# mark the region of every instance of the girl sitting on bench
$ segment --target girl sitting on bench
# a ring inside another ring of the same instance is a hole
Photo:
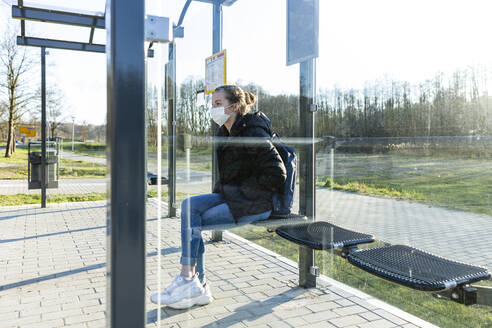
[[[272,192],[282,192],[286,178],[286,169],[278,152],[270,140],[272,126],[262,113],[250,113],[250,106],[256,102],[256,97],[252,93],[243,91],[240,87],[233,85],[225,85],[215,89],[212,98],[211,117],[219,126],[216,136],[225,142],[217,142],[217,155],[219,174],[219,179],[214,188],[213,193],[190,197],[184,200],[181,207],[181,238],[182,254],[180,262],[182,266],[181,271],[167,288],[151,296],[151,301],[177,309],[184,309],[197,305],[205,305],[212,301],[210,286],[205,280],[204,261],[204,244],[201,233],[203,229],[219,225],[228,225],[232,228],[268,218],[272,210]],[[241,138],[252,138],[247,142],[242,142]]]

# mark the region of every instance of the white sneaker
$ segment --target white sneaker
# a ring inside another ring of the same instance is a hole
[[[197,274],[190,280],[186,280],[182,275],[177,275],[170,285],[164,291],[151,295],[151,302],[158,304],[158,298],[160,294],[160,304],[168,306],[175,309],[187,309],[197,304],[200,305],[204,305],[210,303],[211,299],[210,289],[206,293],[206,288],[203,287],[198,278]]]
[[[210,284],[207,282],[206,281],[204,287],[203,285],[204,291],[204,295],[199,299],[199,303],[196,304],[202,305],[206,305],[210,303],[213,299],[210,287]]]

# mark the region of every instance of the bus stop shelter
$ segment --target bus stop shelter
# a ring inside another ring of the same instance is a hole
[[[175,117],[175,58],[173,34],[182,35],[181,25],[191,1],[187,1],[177,26],[171,26],[168,18],[160,17],[156,28],[152,31],[151,20],[145,16],[145,2],[122,0],[107,0],[105,13],[92,13],[39,6],[24,5],[24,1],[20,0],[12,8],[12,17],[21,20],[21,35],[16,39],[19,45],[40,47],[42,62],[42,139],[42,166],[46,163],[45,66],[45,56],[47,48],[106,53],[107,61],[107,162],[110,179],[107,235],[108,239],[108,317],[111,327],[140,327],[145,321],[145,218],[146,186],[145,73],[146,42],[170,42],[169,51],[170,66],[167,72],[174,84],[168,97],[170,114],[168,123],[172,128]],[[303,127],[301,134],[308,138],[314,138],[314,59],[317,54],[291,54],[291,63],[301,62],[300,101],[300,114]],[[84,27],[88,28],[88,42],[84,43],[67,40],[44,39],[26,35],[25,23],[29,21],[36,21]],[[301,150],[301,213],[314,218],[314,143]],[[212,4],[213,16],[213,37],[212,54],[222,50],[222,6],[232,6],[236,0],[197,0]],[[170,215],[175,215],[175,166],[176,130],[171,128],[169,142],[169,157]],[[301,284],[307,287],[315,285],[315,276],[310,269],[313,265],[313,250],[302,247]],[[106,44],[93,44],[94,29],[106,29]],[[214,232],[214,240],[221,240],[221,231]],[[215,159],[213,170],[215,177],[216,165]],[[311,17],[317,13],[311,11]],[[41,188],[45,196],[46,190]]]
[[[168,119],[169,135],[168,152],[170,197],[169,202],[169,212],[172,217],[176,214],[175,187],[176,164],[175,160],[176,138],[175,122],[176,90],[176,57],[174,37],[183,37],[182,26],[186,10],[192,1],[187,1],[177,25],[173,25],[167,17],[145,17],[145,3],[127,0],[107,0],[105,14],[64,11],[57,9],[26,7],[21,0],[12,9],[13,17],[21,20],[21,34],[16,42],[21,45],[41,47],[42,65],[44,65],[45,48],[50,48],[107,53],[107,161],[110,180],[107,234],[108,245],[107,288],[108,325],[112,327],[142,327],[145,323],[145,260],[146,178],[147,174],[145,113],[146,99],[145,60],[148,53],[144,42],[169,42],[167,77],[171,82],[168,89]],[[315,205],[315,117],[317,109],[315,102],[315,86],[317,47],[317,1],[313,0],[306,5],[307,11],[295,1],[288,1],[287,56],[287,64],[299,64],[299,119],[300,123],[299,136],[308,141],[299,146],[299,171],[300,183],[299,214],[316,220]],[[41,39],[25,35],[25,23],[29,20],[88,27],[88,44],[64,40]],[[316,287],[316,271],[313,248],[300,245],[299,250],[299,286]],[[236,0],[197,0],[212,4],[213,16],[213,37],[212,54],[222,50],[222,6],[232,6]],[[107,40],[105,45],[93,44],[94,29],[106,29]],[[313,40],[301,48],[292,45],[300,39]],[[288,238],[295,239],[295,231],[283,231]],[[45,117],[42,126],[42,139],[46,139]],[[214,232],[213,240],[221,240],[221,232]],[[215,159],[212,170],[216,180],[217,163]],[[42,68],[42,85],[46,79]],[[308,50],[307,54],[295,49]]]

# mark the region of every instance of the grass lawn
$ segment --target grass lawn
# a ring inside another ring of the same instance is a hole
[[[60,178],[104,178],[106,173],[106,165],[96,163],[66,159],[62,158],[60,161]]]
[[[27,162],[27,148],[19,148],[17,147],[15,152],[8,158],[5,157],[5,149],[1,149],[0,152],[0,164],[26,164]]]
[[[212,158],[210,154],[191,154],[190,157],[190,161],[189,165],[191,170],[202,171],[211,171],[212,165]],[[186,159],[184,155],[182,156],[177,156],[177,158],[176,163],[177,167],[186,169],[187,167]]]
[[[78,161],[62,158],[60,160],[60,178],[102,178],[105,176],[106,166],[100,164],[82,161]],[[0,155],[0,179],[27,179],[27,155],[28,153],[27,148],[17,148],[13,155],[10,158],[6,158]]]
[[[197,150],[193,153],[193,149],[190,153],[190,161],[189,165],[191,170],[202,171],[211,171],[212,165],[212,158],[211,154]],[[186,169],[187,167],[186,158],[186,154],[181,151],[177,151],[176,156],[176,167]],[[157,156],[156,152],[149,151],[147,159],[148,164],[156,165],[157,160]],[[167,167],[167,152],[163,151],[162,155],[162,165]]]
[[[430,293],[413,290],[384,280],[357,268],[344,259],[325,251],[316,251],[316,263],[320,267],[321,273],[373,296],[440,327],[451,328],[492,327],[492,308],[480,306],[466,306],[446,300],[438,300]],[[265,228],[247,226],[231,230],[235,233],[253,242],[294,261],[298,262],[298,246],[279,237],[273,233],[268,233]]]
[[[89,156],[94,157],[98,157],[105,158],[106,156],[106,145],[104,144],[82,143],[78,143],[74,144],[74,153],[81,155]],[[70,152],[72,151],[72,147],[71,142],[67,142],[69,143],[64,143],[62,147],[63,151]]]
[[[492,215],[492,161],[485,159],[465,159],[457,157],[440,157],[401,155],[372,155],[350,154],[336,154],[334,159],[333,182],[329,177],[331,173],[331,167],[328,155],[321,156],[317,163],[318,179],[318,186],[332,187],[335,189],[402,199],[414,200],[419,202],[484,214]]]
[[[105,200],[107,199],[107,193],[93,193],[75,194],[52,194],[47,196],[47,203],[79,202]],[[27,204],[40,204],[41,200],[40,194],[16,194],[14,195],[2,195],[0,198],[0,206],[15,206]],[[190,196],[196,195],[179,192],[177,192],[176,195],[177,201],[181,201]],[[157,190],[149,190],[147,196],[149,198],[153,198],[157,197]],[[168,194],[167,190],[166,192],[162,192],[162,198],[166,198]]]
[[[0,153],[0,179],[27,179],[27,149],[21,148],[16,148],[16,151],[12,154],[10,158],[4,157],[4,152]]]
[[[193,156],[194,154],[207,155],[211,155],[212,151],[212,147],[209,145],[210,146],[206,148],[204,147],[196,148],[192,148],[191,147],[190,152]],[[157,147],[153,145],[148,145],[147,147],[147,151],[152,153],[156,153],[157,151]],[[163,154],[167,153],[168,150],[167,143],[163,143],[161,150]],[[180,155],[184,156],[185,152],[180,148],[178,146],[177,151],[177,156],[181,156]]]
[[[85,194],[57,194],[47,195],[47,203],[77,202],[89,201],[106,200],[106,193],[87,193]],[[41,194],[16,194],[14,195],[3,195],[0,198],[0,206],[15,206],[27,204],[40,204],[41,200]]]
[[[192,193],[176,192],[176,200],[180,203],[186,198],[192,196],[197,195],[196,193]],[[157,196],[157,190],[155,189],[151,189],[149,190],[148,191],[148,198],[156,198]],[[167,198],[168,196],[168,191],[162,191],[161,194],[162,194],[161,197],[163,198]],[[166,199],[165,199],[166,201],[168,200]]]
[[[99,157],[103,158],[106,157],[106,144],[84,143],[74,144],[74,153],[93,157]],[[195,155],[206,155],[211,156],[212,149],[211,147],[207,148],[191,149],[190,152],[192,157]],[[63,150],[68,152],[72,152],[72,146],[70,142],[63,144]],[[157,151],[155,146],[148,146],[146,150],[150,153],[156,153]],[[177,157],[185,157],[185,153],[181,149],[177,149]],[[165,157],[167,154],[167,145],[162,146],[162,153]]]

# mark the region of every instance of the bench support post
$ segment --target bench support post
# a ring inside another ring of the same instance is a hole
[[[299,286],[305,288],[309,288],[316,287],[316,276],[312,273],[311,269],[314,265],[314,251],[307,247],[303,246],[299,246]]]

